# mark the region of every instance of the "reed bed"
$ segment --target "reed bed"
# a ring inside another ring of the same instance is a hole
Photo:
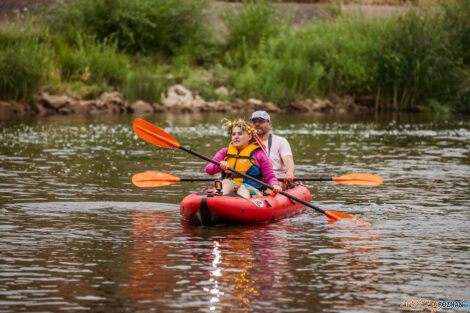
[[[170,84],[183,83],[209,101],[222,98],[213,91],[223,85],[232,92],[222,100],[254,97],[286,107],[296,100],[347,96],[372,98],[376,110],[393,110],[470,111],[470,0],[458,0],[430,6],[417,6],[403,14],[379,18],[370,18],[341,14],[339,9],[331,19],[311,21],[300,28],[292,25],[292,14],[278,12],[275,1],[245,1],[242,10],[222,12],[225,31],[211,28],[206,11],[207,2],[183,0],[75,0],[50,6],[40,14],[0,29],[0,98],[33,103],[36,94],[43,90],[65,92],[84,97],[94,96],[103,91],[118,90],[130,101],[141,100],[158,103],[161,94]]]

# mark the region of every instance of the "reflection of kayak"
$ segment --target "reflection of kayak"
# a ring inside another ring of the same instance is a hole
[[[180,205],[180,212],[185,220],[194,221],[207,226],[220,224],[235,223],[258,223],[274,221],[293,215],[303,210],[305,206],[285,196],[279,194],[247,199],[241,197],[235,194],[225,195],[217,195],[209,190],[191,194],[184,198]],[[312,198],[308,189],[303,185],[298,185],[288,190],[284,191],[306,202],[310,202]]]

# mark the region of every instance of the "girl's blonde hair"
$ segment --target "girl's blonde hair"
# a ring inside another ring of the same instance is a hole
[[[224,118],[222,121],[224,123],[223,126],[228,132],[229,135],[231,136],[233,128],[235,127],[239,127],[243,130],[241,131],[248,131],[246,132],[250,135],[254,135],[254,131],[251,125],[246,121],[240,118],[237,120],[230,121],[230,120]]]

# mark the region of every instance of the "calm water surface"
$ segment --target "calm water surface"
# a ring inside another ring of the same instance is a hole
[[[283,114],[273,116],[274,132],[288,138],[293,148],[298,177],[331,177],[356,172],[377,174],[384,178],[384,184],[377,187],[344,186],[333,183],[310,183],[314,204],[324,209],[344,212],[371,222],[371,227],[359,227],[343,221],[329,225],[322,214],[311,211],[272,224],[232,227],[200,227],[184,223],[179,216],[179,203],[184,196],[207,186],[203,183],[181,183],[156,189],[139,189],[131,184],[132,174],[150,170],[165,172],[183,178],[204,177],[204,162],[180,150],[155,147],[137,138],[132,131],[132,118],[63,118],[0,121],[0,312],[62,312],[66,311],[135,312],[413,312],[400,306],[404,301],[421,300],[470,302],[470,116],[383,115],[351,117]],[[157,115],[145,117],[171,134],[183,145],[211,157],[229,141],[219,126],[223,115]],[[441,308],[440,312],[470,312],[470,309]]]

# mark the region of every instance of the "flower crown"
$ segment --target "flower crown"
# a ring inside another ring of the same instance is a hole
[[[240,127],[243,131],[247,131],[248,134],[251,135],[254,133],[253,129],[250,124],[246,121],[240,118],[241,119],[231,121],[225,118],[221,121],[224,122],[223,127],[227,130],[229,135],[231,135],[233,127]]]

